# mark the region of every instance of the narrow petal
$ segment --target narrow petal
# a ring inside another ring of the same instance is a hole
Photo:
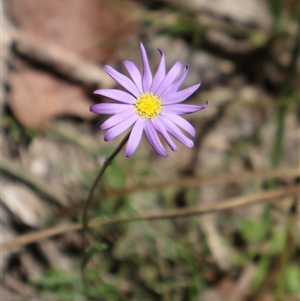
[[[120,113],[114,115],[105,121],[100,127],[101,130],[105,130],[109,128],[113,127],[127,119],[133,115],[136,115],[135,111],[131,108],[131,109],[123,111]]]
[[[192,148],[194,145],[193,141],[185,136],[175,124],[168,119],[163,116],[160,116],[161,120],[165,126],[167,131],[176,139],[187,147]]]
[[[177,147],[176,145],[171,138],[167,132],[164,125],[159,119],[160,118],[156,118],[152,120],[153,125],[156,130],[157,131],[161,134],[168,144],[172,151],[176,152],[177,151]]]
[[[140,94],[137,87],[136,86],[129,78],[115,70],[111,66],[105,65],[103,69],[104,69],[106,73],[107,73],[117,82],[123,87],[128,90],[131,94],[137,97]]]
[[[136,122],[133,127],[130,135],[127,144],[125,152],[126,157],[129,157],[133,155],[133,154],[136,150],[140,142],[143,132],[145,119],[139,118]]]
[[[99,104],[95,104],[90,107],[90,111],[97,114],[117,114],[125,110],[127,110],[131,108],[133,106],[125,104],[106,103],[97,103]]]
[[[139,117],[136,115],[132,115],[132,116],[122,122],[111,128],[107,130],[107,131],[104,136],[104,140],[107,141],[109,141],[113,139],[126,130],[133,124],[134,124]]]
[[[180,115],[193,113],[205,109],[208,104],[208,102],[207,102],[202,106],[186,104],[173,104],[164,106],[164,110],[166,110],[174,113]]]
[[[179,73],[181,69],[182,65],[180,62],[176,62],[166,75],[162,82],[160,84],[155,93],[156,95],[161,96],[174,80],[175,80]]]
[[[159,49],[157,50],[160,52],[161,56],[160,64],[159,65],[155,75],[153,79],[152,86],[151,84],[150,92],[156,93],[155,92],[156,90],[159,85],[164,78],[165,76],[166,71],[165,68],[165,57],[163,52]]]
[[[168,119],[173,123],[180,127],[193,137],[194,137],[196,133],[194,128],[188,121],[183,118],[182,117],[170,112],[166,112],[165,109],[162,113],[162,116],[166,117]]]
[[[177,92],[175,93],[173,93],[167,94],[162,97],[162,101],[164,105],[173,104],[181,102],[188,98],[191,95],[199,88],[200,84],[201,83],[199,83],[195,85]]]
[[[134,97],[130,94],[126,92],[120,90],[114,89],[100,89],[93,92],[96,94],[108,97],[110,98],[124,103],[133,104],[135,103],[136,98]]]
[[[168,157],[168,154],[165,149],[161,143],[153,125],[150,120],[145,120],[144,127],[145,133],[149,141],[149,142],[153,148],[160,156],[164,157]]]
[[[125,60],[123,63],[126,69],[130,75],[133,81],[137,87],[139,91],[140,94],[144,93],[143,92],[142,82],[142,78],[140,73],[138,69],[135,64],[131,61],[129,60]]]
[[[189,67],[187,64],[183,72],[179,78],[169,86],[161,96],[162,97],[168,93],[172,93],[177,92],[177,91],[185,79],[187,75],[189,68]]]
[[[142,58],[143,68],[142,84],[144,93],[145,92],[149,92],[152,82],[152,75],[148,61],[146,51],[142,43],[140,41],[140,49]]]

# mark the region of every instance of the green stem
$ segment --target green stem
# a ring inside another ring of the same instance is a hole
[[[294,247],[293,238],[293,229],[295,229],[296,221],[296,214],[292,211],[294,210],[290,210],[290,212],[287,223],[286,231],[284,248],[280,258],[280,267],[279,274],[277,282],[275,300],[278,301],[284,300],[284,296],[286,289],[287,283],[286,278],[287,280],[287,271],[289,260],[291,255],[291,251],[292,251]],[[292,207],[292,208],[295,207],[295,203]]]
[[[284,132],[285,119],[289,104],[288,102],[283,102],[278,108],[278,119],[275,142],[274,141],[273,151],[271,155],[271,164],[273,168],[279,167],[280,163],[282,154],[282,148]],[[289,66],[287,70],[287,75],[284,83],[282,89],[282,96],[289,96],[293,91],[293,83],[296,73],[297,60],[299,52],[300,44],[300,22],[298,18],[298,26],[297,33],[293,49],[292,48],[291,59]],[[283,300],[286,288],[286,268],[290,252],[288,244],[288,241],[287,241],[285,247],[281,256],[281,263],[278,278],[277,276],[277,281],[276,300],[279,301]],[[277,182],[273,181],[269,183],[270,188],[274,188]],[[286,241],[288,240],[289,232],[289,225],[286,234]],[[290,219],[288,219],[288,223],[290,223]],[[271,218],[269,215],[269,219]]]
[[[282,151],[282,144],[284,133],[284,126],[285,118],[289,104],[290,103],[286,101],[281,104],[278,107],[277,127],[275,140],[271,157],[271,166],[274,168],[278,167],[280,163]],[[300,44],[300,20],[298,26],[298,31],[296,37],[294,46],[291,55],[291,60],[289,65],[287,69],[287,75],[283,84],[281,92],[281,96],[289,96],[293,91],[293,83],[295,76],[296,72],[297,60],[299,52]]]
[[[287,101],[283,101],[285,96],[286,97],[293,93],[293,84],[296,73],[298,55],[300,46],[300,21],[298,20],[298,30],[295,40],[293,48],[291,54],[291,60],[288,67],[286,71],[286,77],[282,85],[279,103],[278,107],[277,124],[276,132],[273,146],[270,158],[270,164],[272,168],[278,168],[280,164],[282,155],[282,149],[284,134],[285,121],[288,110],[290,103]],[[271,235],[272,217],[271,204],[266,204],[263,217],[266,225],[267,230],[265,236],[266,240]],[[280,268],[279,275],[276,280],[278,289],[279,298],[284,294],[286,284],[285,271],[285,265],[283,264]],[[277,181],[273,179],[268,182],[268,189],[274,189],[277,185]],[[286,261],[285,257],[288,256],[287,251],[283,255],[283,261]],[[267,258],[270,264],[270,257]],[[281,299],[276,298],[278,301]]]
[[[82,246],[81,267],[81,274],[84,294],[88,301],[87,283],[85,275],[85,269],[86,263],[85,259],[86,247],[85,249],[86,243],[86,238],[85,234],[88,229],[88,219],[87,210],[91,201],[94,191],[98,183],[102,177],[107,168],[112,162],[113,160],[116,156],[121,150],[128,140],[130,134],[129,132],[126,136],[120,143],[116,149],[104,162],[100,170],[91,187],[83,209],[82,222],[83,226],[82,231]]]

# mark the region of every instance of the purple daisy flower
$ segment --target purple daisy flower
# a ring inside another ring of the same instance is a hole
[[[128,158],[134,153],[140,142],[143,133],[144,131],[153,149],[161,156],[168,157],[168,153],[162,144],[157,133],[163,137],[173,152],[177,151],[177,147],[171,137],[172,136],[187,147],[191,148],[195,145],[192,140],[184,135],[181,129],[187,132],[191,137],[195,137],[195,130],[193,126],[179,115],[192,113],[203,110],[208,104],[208,101],[202,106],[186,104],[179,104],[195,92],[199,88],[200,83],[185,89],[178,91],[188,72],[190,66],[186,65],[182,73],[180,74],[182,66],[181,62],[176,62],[172,68],[166,74],[165,65],[165,57],[162,51],[158,49],[161,55],[161,59],[154,78],[150,69],[146,52],[142,43],[140,43],[140,48],[143,66],[143,73],[141,74],[135,64],[129,60],[125,60],[123,63],[131,78],[131,79],[117,71],[108,65],[104,66],[104,71],[129,92],[113,89],[98,89],[94,93],[114,99],[121,103],[101,103],[92,105],[90,109],[93,113],[100,114],[111,114],[113,115],[100,126],[100,130],[107,130],[104,137],[105,142],[111,140],[132,126],[132,129],[126,147],[125,154]]]

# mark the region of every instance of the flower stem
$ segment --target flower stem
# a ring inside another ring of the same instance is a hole
[[[130,133],[128,133],[120,143],[113,153],[105,160],[100,170],[91,187],[83,209],[82,222],[83,227],[82,228],[82,242],[81,271],[81,275],[83,284],[83,288],[84,294],[88,301],[88,299],[87,286],[85,274],[85,268],[87,263],[85,259],[86,249],[86,238],[85,234],[88,229],[88,219],[87,210],[91,201],[94,191],[98,183],[102,177],[107,168],[112,162],[113,160],[121,150],[128,140]]]

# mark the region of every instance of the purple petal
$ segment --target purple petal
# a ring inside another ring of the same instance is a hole
[[[114,89],[101,89],[94,91],[94,94],[102,95],[121,102],[130,104],[134,104],[136,99],[130,94],[126,92],[120,90]]]
[[[145,133],[149,141],[149,142],[153,148],[160,156],[164,157],[168,157],[168,154],[165,149],[161,143],[155,130],[153,125],[149,119],[145,120],[144,127]]]
[[[132,108],[132,107],[133,106],[124,104],[106,103],[98,103],[100,104],[95,104],[90,107],[90,111],[97,114],[117,114],[125,110]]]
[[[162,97],[162,101],[164,105],[173,104],[181,102],[188,98],[191,95],[199,88],[200,84],[200,83],[195,85],[177,92],[164,95],[164,97]]]
[[[140,142],[144,128],[144,125],[145,119],[139,118],[136,122],[133,127],[130,135],[127,144],[125,152],[126,157],[129,157],[133,155],[133,154],[136,150]]]
[[[162,116],[166,117],[168,119],[173,123],[180,127],[188,133],[193,137],[194,137],[196,133],[194,128],[190,123],[180,116],[177,115],[172,113],[163,111],[162,114]]]
[[[182,65],[180,62],[176,62],[166,75],[162,82],[161,82],[159,86],[155,92],[156,95],[161,96],[169,86],[176,78],[181,69]]]
[[[153,79],[153,81],[150,90],[151,92],[155,93],[156,90],[159,85],[165,76],[165,57],[163,52],[159,49],[157,50],[160,52],[161,56],[160,64],[159,65],[155,75]]]
[[[136,114],[133,115],[115,126],[107,130],[107,131],[104,136],[104,140],[107,141],[109,141],[116,137],[120,134],[126,130],[139,118]]]
[[[119,124],[130,117],[136,114],[133,108],[131,108],[131,109],[123,111],[120,113],[114,115],[105,121],[100,127],[101,130],[105,130],[112,127],[117,126],[115,125]]]
[[[205,109],[208,104],[208,102],[207,102],[202,106],[186,104],[173,104],[164,106],[164,110],[180,115],[193,113]]]
[[[166,130],[180,142],[186,146],[190,148],[192,148],[194,145],[193,141],[185,136],[179,129],[175,124],[168,119],[163,116],[160,116],[161,121],[162,121],[166,128]]]
[[[177,92],[177,91],[185,79],[187,75],[189,68],[189,67],[187,64],[183,72],[179,78],[173,83],[169,86],[161,96],[162,97],[168,93],[172,93]]]
[[[137,97],[140,94],[137,87],[136,86],[130,79],[117,71],[110,66],[106,65],[105,65],[103,69],[117,82],[123,87],[128,90],[131,94]]]
[[[143,92],[142,82],[142,78],[140,73],[138,69],[135,64],[131,61],[129,60],[125,60],[123,63],[126,69],[130,75],[131,77],[138,89],[140,94],[144,93]]]
[[[140,49],[142,58],[143,68],[142,84],[144,93],[145,92],[150,92],[150,88],[152,83],[152,74],[150,69],[146,52],[144,47],[142,43],[140,41]]]
[[[168,144],[172,151],[176,152],[177,151],[177,147],[176,145],[171,138],[167,132],[165,128],[163,123],[158,119],[160,118],[156,118],[152,120],[152,122],[156,130],[161,134]]]

